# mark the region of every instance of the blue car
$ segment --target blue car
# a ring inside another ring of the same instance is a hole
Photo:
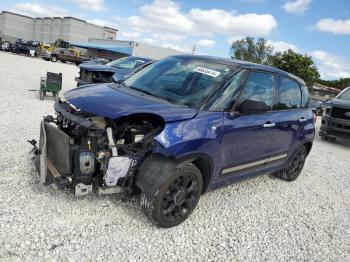
[[[290,74],[271,67],[239,61],[202,56],[188,56],[170,56],[154,63],[120,83],[112,83],[87,86],[70,90],[64,94],[65,101],[56,101],[55,106],[56,116],[47,116],[41,123],[40,148],[34,148],[36,155],[34,159],[43,184],[55,183],[61,187],[70,187],[78,197],[95,191],[99,194],[126,193],[140,196],[141,205],[146,215],[152,222],[161,227],[173,227],[184,221],[193,211],[204,192],[247,178],[268,173],[272,173],[283,180],[292,181],[298,177],[312,146],[315,133],[314,116],[308,105],[309,97],[304,81]]]
[[[106,64],[97,63],[89,62],[82,63],[79,67],[80,68],[79,77],[76,77],[77,86],[95,83],[107,83],[115,81],[122,81],[136,72],[140,70],[146,66],[154,62],[151,58],[131,56],[112,61]]]

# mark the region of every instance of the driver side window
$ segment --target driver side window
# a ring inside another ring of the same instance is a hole
[[[243,102],[248,99],[263,102],[267,105],[269,111],[271,110],[273,105],[274,96],[275,80],[275,76],[272,74],[252,71],[249,76],[248,79],[239,99],[239,105]]]

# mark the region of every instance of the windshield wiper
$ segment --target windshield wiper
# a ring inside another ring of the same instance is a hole
[[[156,94],[150,92],[146,90],[137,88],[131,86],[127,86],[130,88],[138,91],[145,94],[161,99],[169,102],[175,104],[177,104],[175,100],[168,98],[160,96]]]
[[[138,88],[136,88],[132,86],[128,86],[129,88],[140,92],[143,93],[154,96],[153,94],[148,91]]]

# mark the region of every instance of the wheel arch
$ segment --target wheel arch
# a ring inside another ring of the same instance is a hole
[[[211,157],[208,155],[204,153],[191,153],[186,155],[179,158],[178,160],[181,164],[185,162],[194,164],[200,171],[203,179],[203,184],[202,193],[205,193],[208,189],[212,180],[212,179],[214,172],[214,163]]]
[[[302,144],[306,147],[307,153],[308,156],[312,148],[313,142],[311,141],[307,141]]]

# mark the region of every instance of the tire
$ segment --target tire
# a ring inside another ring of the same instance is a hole
[[[43,90],[41,89],[39,89],[39,99],[42,100],[43,100],[45,95],[44,94]]]
[[[201,173],[197,167],[191,163],[185,163],[178,166],[171,161],[155,157],[146,159],[143,164],[138,175],[137,184],[141,190],[140,203],[143,210],[147,218],[154,224],[160,227],[167,228],[176,226],[186,220],[193,211],[198,203],[200,196],[202,192],[203,182]]]
[[[57,56],[56,55],[52,55],[50,58],[51,62],[57,62]]]
[[[306,147],[302,144],[296,151],[290,159],[286,168],[283,169],[274,173],[275,176],[283,180],[288,181],[294,181],[300,174],[302,170],[307,156],[307,152]]]

